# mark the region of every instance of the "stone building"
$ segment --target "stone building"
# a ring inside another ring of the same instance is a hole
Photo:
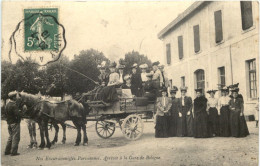
[[[165,48],[164,57],[164,61],[167,74],[173,85],[179,86],[187,86],[189,95],[195,97],[194,89],[200,87],[206,91],[210,89],[216,89],[228,85],[239,83],[240,93],[243,95],[245,103],[245,114],[252,114],[255,108],[258,96],[259,78],[259,59],[258,55],[259,37],[259,9],[257,1],[202,1],[195,2],[175,19],[159,32],[158,38],[162,40]],[[216,96],[220,96],[219,91]]]

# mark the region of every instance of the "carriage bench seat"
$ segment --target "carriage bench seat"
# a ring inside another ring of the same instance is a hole
[[[87,101],[86,103],[91,107],[102,107],[100,108],[111,106],[111,103],[106,103],[103,101],[100,100],[96,101]]]

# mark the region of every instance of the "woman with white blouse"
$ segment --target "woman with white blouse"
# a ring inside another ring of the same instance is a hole
[[[208,126],[209,128],[209,135],[214,137],[215,136],[219,136],[219,119],[217,107],[218,107],[218,99],[214,97],[215,93],[218,90],[210,90],[206,92],[210,94],[210,98],[209,96],[207,103],[208,112],[209,120],[208,118],[209,122]]]
[[[229,89],[227,87],[223,87],[221,90],[221,92],[222,96],[219,98],[218,103],[219,108],[220,112],[220,136],[225,137],[229,137],[230,135],[230,115],[229,102],[231,98],[229,97],[228,92],[229,94]]]

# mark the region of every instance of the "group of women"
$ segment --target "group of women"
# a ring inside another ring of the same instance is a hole
[[[167,89],[161,90],[162,96],[157,98],[157,109],[156,116],[155,137],[159,138],[180,136],[178,137],[186,137],[205,138],[217,136],[224,137],[244,137],[250,134],[247,126],[244,115],[244,108],[242,95],[237,93],[239,92],[238,83],[229,87],[223,87],[221,90],[221,96],[218,100],[214,95],[217,90],[210,90],[206,92],[210,94],[210,98],[206,98],[203,94],[202,89],[195,89],[196,93],[196,98],[192,101],[191,97],[186,96],[187,87],[183,87],[180,89],[181,93],[181,98],[176,98],[175,96],[178,90],[178,88],[174,86],[170,91],[171,98],[167,96]],[[229,97],[229,91],[231,91],[231,95]]]
[[[123,89],[130,89],[133,96],[140,97],[148,97],[149,100],[155,100],[156,96],[160,96],[159,91],[163,84],[163,75],[161,71],[158,66],[160,62],[154,62],[152,65],[153,68],[151,72],[147,73],[148,66],[147,64],[143,64],[139,66],[141,73],[137,72],[138,65],[135,62],[131,67],[131,73],[124,74],[124,70],[125,66],[121,64],[118,65],[114,62],[109,65],[109,69],[110,75],[106,71],[106,66],[99,66],[100,71],[99,80],[99,85],[101,85],[97,90],[99,94],[99,98],[105,102],[110,103],[118,100],[116,92],[116,88],[120,87]]]

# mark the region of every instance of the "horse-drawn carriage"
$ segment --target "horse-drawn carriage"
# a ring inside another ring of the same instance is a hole
[[[135,140],[141,137],[144,127],[142,119],[152,119],[153,115],[155,111],[155,101],[150,101],[144,97],[139,97],[127,98],[122,95],[122,89],[118,87],[117,92],[119,99],[118,101],[111,103],[105,103],[101,100],[85,101],[91,109],[87,117],[87,121],[96,121],[95,129],[99,137],[106,139],[110,137],[114,134],[116,128],[116,124],[118,123],[123,134],[127,139],[131,140]]]

